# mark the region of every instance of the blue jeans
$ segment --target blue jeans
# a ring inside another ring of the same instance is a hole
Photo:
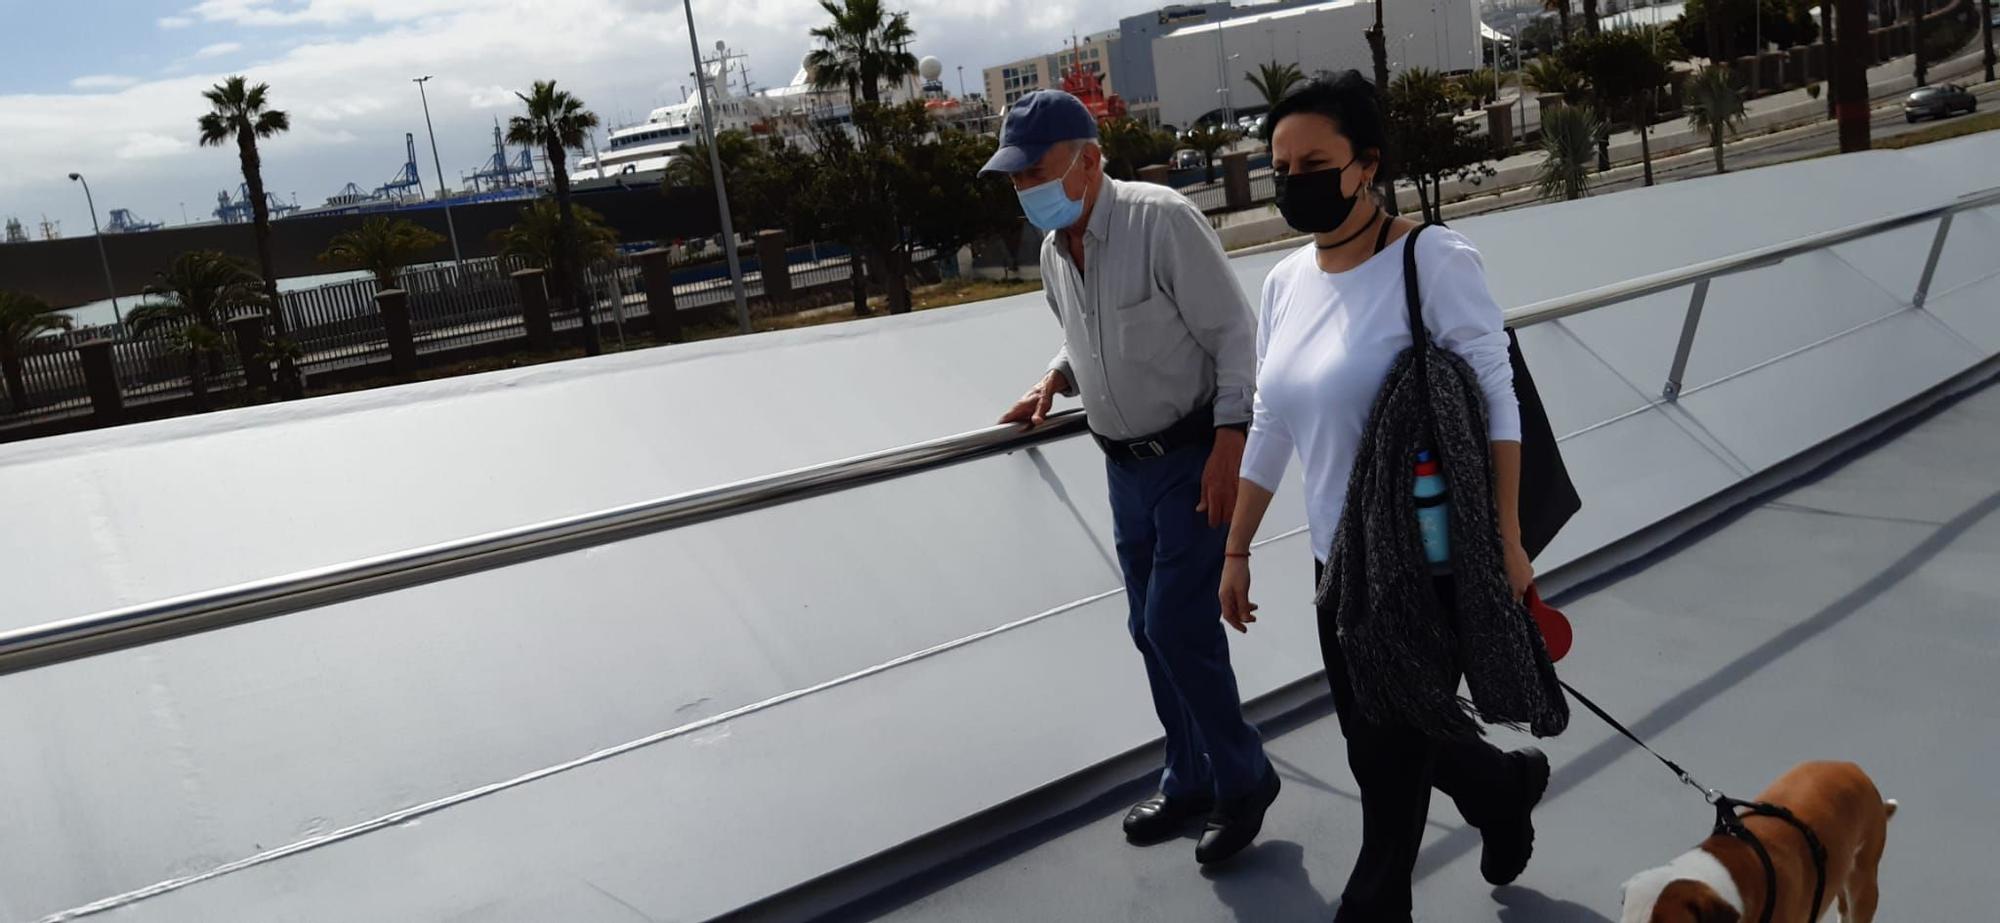
[[[1160,790],[1169,797],[1233,797],[1253,790],[1268,768],[1259,733],[1244,720],[1217,594],[1228,527],[1210,528],[1205,513],[1197,512],[1202,474],[1210,450],[1205,446],[1190,446],[1150,460],[1106,460],[1116,545],[1126,584],[1130,631],[1143,659],[1157,715],[1165,732],[1166,762]]]

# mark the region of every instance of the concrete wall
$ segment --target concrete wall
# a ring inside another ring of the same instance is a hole
[[[0,287],[27,292],[57,306],[79,305],[108,297],[95,240],[87,235],[54,240],[0,245]],[[623,240],[694,238],[718,233],[713,197],[695,190],[662,191],[650,182],[638,188],[578,192],[575,202],[600,212]],[[218,249],[256,263],[255,241],[252,225],[205,224],[132,234],[106,235],[106,250],[119,296],[137,294],[180,253],[193,249]],[[285,218],[272,223],[275,267],[281,277],[321,274],[333,270],[316,259],[333,236],[360,224],[368,214]],[[490,235],[514,223],[525,200],[454,207],[452,211],[464,257],[491,255],[496,249]],[[444,235],[447,229],[442,208],[385,213],[408,219]],[[450,259],[448,243],[429,255],[428,259]]]

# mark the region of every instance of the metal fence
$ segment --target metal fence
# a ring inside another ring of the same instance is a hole
[[[44,337],[21,359],[26,408],[12,394],[0,407],[0,427],[44,423],[93,412],[78,346],[93,339],[110,339],[116,377],[126,406],[184,399],[192,395],[191,358],[166,331],[143,336],[109,327]],[[404,270],[395,282],[405,293],[415,351],[421,356],[526,339],[519,285],[511,274],[528,266],[517,258],[487,258]],[[308,375],[387,364],[390,358],[387,329],[377,302],[378,282],[371,277],[281,293],[279,303],[302,370]],[[613,342],[622,342],[633,322],[648,318],[649,306],[639,259],[622,253],[585,269],[579,288],[591,304],[591,315]],[[677,252],[672,266],[676,309],[727,307],[734,298],[726,262],[713,249]],[[852,277],[851,252],[844,246],[810,243],[787,248],[786,256],[793,295],[847,283]],[[224,342],[208,355],[207,390],[227,391],[248,383],[232,334],[225,332]],[[752,247],[742,250],[746,294],[760,313],[785,309],[766,298],[763,273]],[[554,290],[550,290],[551,329],[574,334],[581,322]],[[919,276],[936,254],[920,249],[911,254],[912,269]]]

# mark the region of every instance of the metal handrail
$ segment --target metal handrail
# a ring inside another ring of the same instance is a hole
[[[8,674],[506,566],[1038,445],[1086,432],[1081,410],[1052,415],[1046,425],[1031,431],[999,426],[672,496],[50,623],[0,632],[0,676]],[[1531,326],[1685,286],[1698,288],[1666,398],[1674,399],[1709,279],[1775,265],[1788,258],[2000,202],[2000,187],[1966,194],[1955,201],[1524,306],[1506,313],[1511,327]],[[1933,244],[1924,279],[1929,282],[1947,225]]]
[[[1505,312],[1509,325],[1517,328],[1558,319],[1725,276],[1768,267],[1800,255],[1938,219],[1972,209],[2000,205],[2000,186],[1961,195],[1954,201],[1690,265],[1526,305]]]
[[[1028,432],[1014,425],[1002,425],[661,498],[342,563],[0,633],[0,676],[14,673],[574,551],[1043,444],[1087,431],[1081,409],[1052,414],[1043,425]]]

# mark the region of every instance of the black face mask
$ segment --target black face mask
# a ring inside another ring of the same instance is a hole
[[[1349,217],[1360,199],[1360,191],[1351,197],[1342,194],[1341,181],[1346,166],[1354,165],[1352,161],[1345,166],[1303,173],[1274,174],[1275,195],[1277,207],[1287,224],[1298,231],[1309,233],[1329,233],[1339,228]]]

